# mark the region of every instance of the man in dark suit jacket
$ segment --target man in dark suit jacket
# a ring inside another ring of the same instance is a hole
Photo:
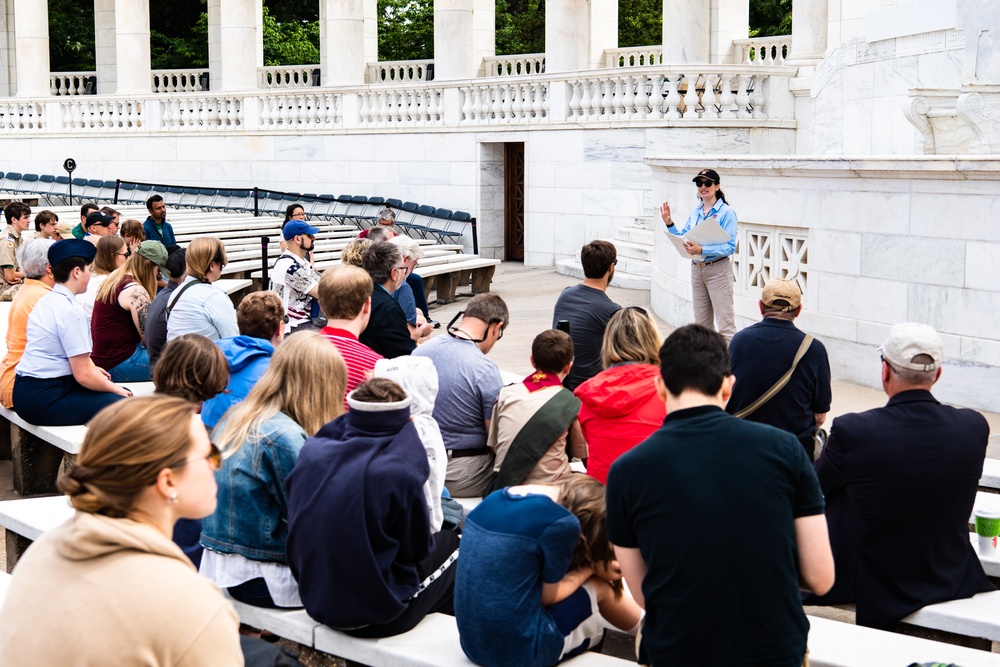
[[[387,242],[379,242],[374,244],[366,251],[362,260],[363,267],[371,276],[374,283],[371,302],[371,314],[368,325],[359,337],[359,341],[387,359],[409,354],[417,347],[410,335],[404,312],[392,295],[406,278],[406,269],[398,246]]]
[[[821,598],[806,598],[805,604],[835,604],[856,602],[857,624],[882,629],[894,629],[900,619],[931,603],[964,598],[995,588],[986,577],[967,533],[986,451],[989,428],[983,416],[974,411],[941,405],[929,391],[940,376],[944,345],[932,327],[908,322],[894,326],[882,348],[881,382],[889,400],[885,407],[839,417],[833,423],[829,440],[815,466],[827,503],[827,515],[836,566],[836,580],[833,590]]]

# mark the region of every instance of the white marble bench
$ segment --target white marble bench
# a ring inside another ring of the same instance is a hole
[[[948,601],[926,606],[901,620],[904,623],[927,629],[952,633],[966,637],[978,638],[993,641],[1000,641],[1000,591],[990,591],[978,594],[968,599]]]

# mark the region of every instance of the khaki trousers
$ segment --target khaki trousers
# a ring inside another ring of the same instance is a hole
[[[729,342],[736,331],[733,296],[734,292],[734,280],[731,261],[729,257],[709,264],[699,264],[692,262],[691,277],[695,322],[709,329],[716,330]]]

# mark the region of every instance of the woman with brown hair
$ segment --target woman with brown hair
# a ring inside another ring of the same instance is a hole
[[[604,483],[611,465],[619,456],[645,439],[662,425],[666,415],[665,403],[656,391],[656,378],[660,376],[659,351],[662,340],[655,323],[644,309],[632,306],[618,310],[611,318],[605,331],[601,352],[604,370],[580,385],[574,393],[583,402],[578,417],[588,449],[587,474]]]
[[[620,571],[605,530],[606,510],[603,484],[585,475],[575,474],[552,485],[535,484],[509,487],[492,493],[468,515],[464,527],[455,585],[455,613],[464,652],[473,662],[486,667],[521,665],[528,667],[547,667],[577,654],[600,641],[607,623],[634,634],[643,612],[631,597],[623,595]]]
[[[153,396],[119,402],[98,413],[91,422],[75,464],[58,482],[76,511],[72,518],[35,541],[18,563],[0,613],[0,652],[7,667],[76,664],[137,664],[234,667],[244,665],[238,632],[239,620],[231,605],[211,582],[199,576],[183,553],[170,541],[171,530],[178,518],[201,518],[211,513],[217,504],[214,472],[220,459],[191,403],[179,399]]]
[[[120,236],[132,253],[137,251],[141,243],[146,240],[143,225],[140,221],[133,219],[123,221],[120,227]]]
[[[157,393],[183,398],[197,405],[199,409],[202,403],[225,390],[229,377],[229,365],[221,349],[206,337],[196,334],[185,334],[168,343],[164,348],[154,370],[153,379]]]
[[[122,239],[117,236],[108,235],[100,238],[96,246],[97,252],[92,266],[90,279],[86,292],[76,297],[77,301],[84,306],[89,322],[91,320],[95,301],[99,289],[110,274],[125,263],[129,255],[129,251]]]
[[[237,600],[263,607],[302,607],[296,582],[291,573],[284,550],[287,533],[287,499],[285,479],[296,463],[301,446],[325,424],[342,414],[347,370],[338,349],[317,332],[302,332],[285,340],[274,353],[268,369],[243,401],[230,409],[215,430],[215,439],[226,455],[222,470],[217,474],[221,509],[203,521],[201,541],[205,549],[200,567],[201,573],[229,592]]]
[[[220,278],[228,260],[223,242],[215,237],[197,237],[189,244],[185,253],[187,276],[184,281],[171,295],[166,309],[168,342],[183,334],[196,333],[215,340],[239,335],[235,309],[228,295],[210,284]]]
[[[141,243],[138,250],[127,259],[124,265],[115,270],[101,286],[97,293],[91,324],[93,345],[92,358],[95,364],[107,370],[114,382],[143,382],[151,380],[149,356],[144,344],[146,317],[152,297],[156,292],[157,267],[165,265],[167,252],[160,242],[150,241]]]

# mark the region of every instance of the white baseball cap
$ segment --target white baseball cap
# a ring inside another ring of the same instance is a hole
[[[879,349],[883,357],[892,365],[900,368],[918,371],[932,371],[940,367],[943,359],[943,343],[938,333],[931,327],[924,324],[908,322],[895,325],[891,330],[888,338]],[[931,358],[933,362],[925,363],[914,361],[918,355],[925,355]]]

